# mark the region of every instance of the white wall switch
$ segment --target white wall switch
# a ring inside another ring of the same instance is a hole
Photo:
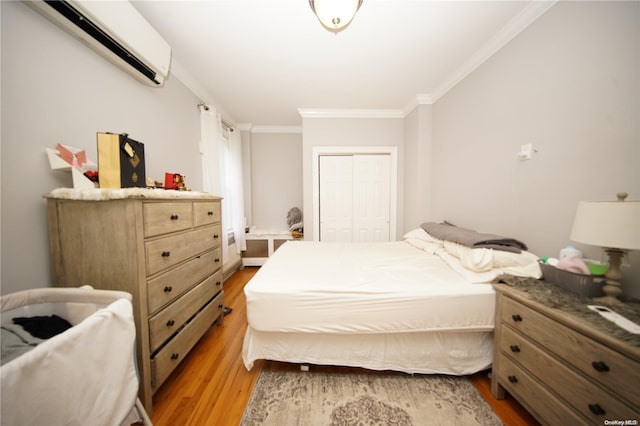
[[[521,149],[517,156],[521,160],[528,160],[532,158],[532,155],[534,151],[532,144],[526,144],[521,146]]]

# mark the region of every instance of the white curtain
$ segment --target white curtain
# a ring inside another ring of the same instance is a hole
[[[225,151],[222,133],[222,123],[221,116],[214,107],[210,106],[200,106],[201,132],[200,150],[202,161],[203,187],[203,191],[212,194],[224,197],[225,179]],[[226,230],[228,229],[225,225],[225,216],[223,213],[221,226],[223,235],[222,242],[222,253],[223,259],[228,258],[228,238],[224,238]]]
[[[201,106],[200,111],[201,131],[200,152],[202,161],[203,191],[216,195],[221,195],[222,191],[222,183],[220,179],[221,148],[222,130],[221,118],[214,107],[206,107]]]
[[[236,243],[237,252],[246,250],[245,231],[244,196],[243,189],[242,148],[240,132],[236,129],[232,129],[229,134],[229,146],[228,153],[229,157],[227,162],[228,168],[227,172],[228,180],[227,184],[229,200],[231,204],[231,226],[233,230]]]
[[[214,107],[209,106],[208,110],[201,107],[201,148],[203,179],[203,191],[222,196],[222,229],[224,236],[228,230],[232,230],[236,243],[236,251],[239,253],[246,248],[244,228],[245,227],[241,139],[239,131],[235,128],[229,131],[227,141],[224,136],[221,116]],[[228,238],[222,238],[222,253],[223,259],[228,259]]]

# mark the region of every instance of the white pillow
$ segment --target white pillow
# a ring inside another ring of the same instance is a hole
[[[491,283],[500,273],[495,270],[491,270],[483,272],[475,272],[465,267],[459,259],[443,250],[441,250],[438,255],[448,266],[471,283]]]
[[[454,270],[471,282],[476,283],[485,283],[490,282],[500,274],[510,274],[515,276],[539,278],[542,276],[538,261],[538,257],[527,251],[517,253],[485,248],[471,248],[454,242],[437,239],[429,234],[421,228],[417,228],[406,233],[403,237],[405,242],[430,254],[439,256]]]
[[[526,277],[540,278],[541,274],[537,256],[527,251],[522,251],[519,253],[509,252],[500,250],[481,248],[472,248],[456,243],[448,241],[444,241],[444,247],[446,252],[459,259],[464,267],[475,272],[486,272],[491,271]]]
[[[427,242],[436,243],[440,244],[443,240],[436,239],[421,228],[417,228],[406,233],[403,237],[405,239],[415,239]]]
[[[421,228],[418,228],[408,232],[404,236],[404,241],[417,248],[423,250],[428,253],[433,255],[439,250],[443,249],[443,241],[435,238],[430,235],[425,231]]]

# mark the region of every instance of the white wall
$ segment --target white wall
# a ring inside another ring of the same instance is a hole
[[[312,148],[318,146],[394,146],[398,148],[398,164],[397,203],[398,207],[396,229],[403,230],[404,176],[402,172],[404,165],[404,119],[400,118],[303,118],[303,140],[302,163],[304,201],[305,231],[305,240],[314,240],[312,224],[314,216],[313,203]]]
[[[431,191],[432,179],[431,175],[432,169],[431,165],[433,137],[432,110],[432,105],[420,105],[407,115],[404,128],[405,138],[405,157],[403,174],[405,183],[404,190],[405,199],[404,208],[404,229],[399,234],[399,238],[405,233],[420,226],[424,222],[431,221]]]
[[[145,144],[146,175],[157,180],[163,180],[164,172],[178,172],[186,175],[186,184],[196,190],[201,189],[202,176],[198,146],[200,136],[199,115],[196,106],[199,100],[183,85],[172,76],[161,90],[143,85],[21,2],[0,2],[1,11],[2,99],[1,160],[2,268],[1,293],[51,285],[45,200],[41,196],[57,187],[72,186],[70,174],[50,170],[44,149],[61,143],[84,148],[91,159],[96,160],[96,131],[128,132],[131,137]]]
[[[436,220],[448,220],[461,226],[505,234],[521,239],[539,256],[557,256],[561,248],[571,243],[569,236],[578,200],[614,200],[616,192],[627,191],[632,199],[640,199],[640,2],[559,2],[545,14],[436,103],[433,108],[433,215]],[[628,293],[640,296],[640,254],[636,252],[630,258],[633,268],[623,268],[623,284]],[[531,142],[538,151],[530,161],[522,162],[515,158],[520,146]],[[580,246],[588,256],[600,258],[603,252],[595,247]]]
[[[302,135],[298,133],[251,133],[251,221],[247,224],[260,230],[287,231],[288,227],[286,219],[288,211],[294,207],[303,208],[302,201]]]

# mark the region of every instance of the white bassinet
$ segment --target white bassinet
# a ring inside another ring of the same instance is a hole
[[[3,357],[0,382],[1,425],[122,425],[140,421],[150,426],[151,422],[137,396],[139,385],[134,357],[135,330],[130,294],[117,291],[96,290],[88,286],[78,288],[44,288],[11,293],[0,297]],[[73,327],[44,341],[26,339],[32,346],[20,355],[5,362],[10,356],[16,356],[16,332],[13,318],[56,315],[68,321]]]

